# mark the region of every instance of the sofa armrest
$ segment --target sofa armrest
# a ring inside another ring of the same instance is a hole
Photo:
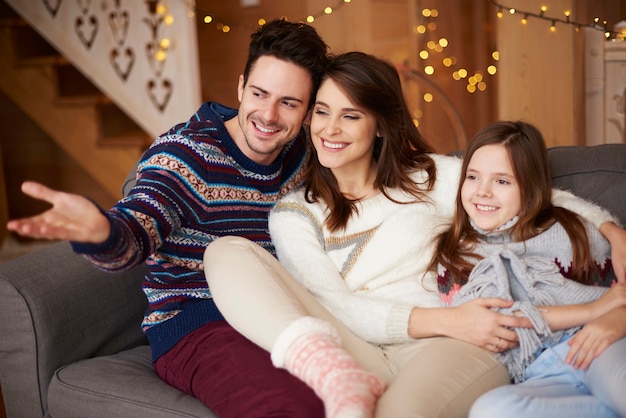
[[[146,307],[146,300],[141,289],[141,282],[145,272],[145,265],[117,274],[106,273],[96,269],[82,257],[74,253],[67,242],[53,244],[40,250],[0,264],[0,369],[0,383],[8,416],[36,417],[45,415],[48,385],[55,370],[61,366],[78,360],[101,355],[112,354],[147,342],[140,328],[140,323]]]

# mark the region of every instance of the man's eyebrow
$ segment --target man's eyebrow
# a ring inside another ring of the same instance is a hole
[[[295,101],[300,103],[304,103],[304,101],[296,97],[288,96],[284,96],[280,98],[282,99],[280,100]],[[258,86],[251,84],[250,87],[255,89],[263,93],[264,94],[269,94],[269,91],[266,90]]]

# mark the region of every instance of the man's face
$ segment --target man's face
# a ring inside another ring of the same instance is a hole
[[[285,144],[293,140],[300,130],[308,109],[309,100],[312,93],[312,80],[308,71],[292,63],[270,56],[261,56],[253,66],[244,87],[243,75],[239,77],[238,98],[240,102],[238,117],[239,130],[231,133],[235,141],[244,154],[257,163],[267,165],[272,163],[280,153]]]

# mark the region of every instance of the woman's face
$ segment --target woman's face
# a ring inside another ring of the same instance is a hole
[[[491,231],[495,230],[516,216],[521,209],[521,198],[520,189],[512,167],[507,149],[502,144],[493,144],[481,147],[475,151],[469,162],[461,190],[461,197],[463,206],[469,217],[476,223],[478,227],[486,231]]]
[[[355,175],[359,173],[368,173],[372,162],[375,138],[377,134],[377,125],[374,116],[353,103],[332,79],[325,79],[319,88],[312,114],[310,128],[313,144],[317,152],[321,165],[330,169],[336,176],[344,174]]]

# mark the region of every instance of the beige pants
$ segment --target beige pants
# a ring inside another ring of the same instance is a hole
[[[274,257],[258,245],[240,237],[225,237],[217,240],[208,247],[204,255],[205,272],[211,292],[219,309],[231,325],[249,339],[270,352],[278,336],[291,322],[303,316],[311,316],[325,320],[332,324],[340,334],[343,347],[366,369],[386,380],[388,387],[378,403],[376,416],[381,418],[398,417],[450,418],[467,416],[470,406],[478,396],[495,387],[509,383],[506,369],[487,351],[464,342],[446,337],[426,338],[402,344],[378,346],[358,338],[327,310],[298,282],[290,275]]]

